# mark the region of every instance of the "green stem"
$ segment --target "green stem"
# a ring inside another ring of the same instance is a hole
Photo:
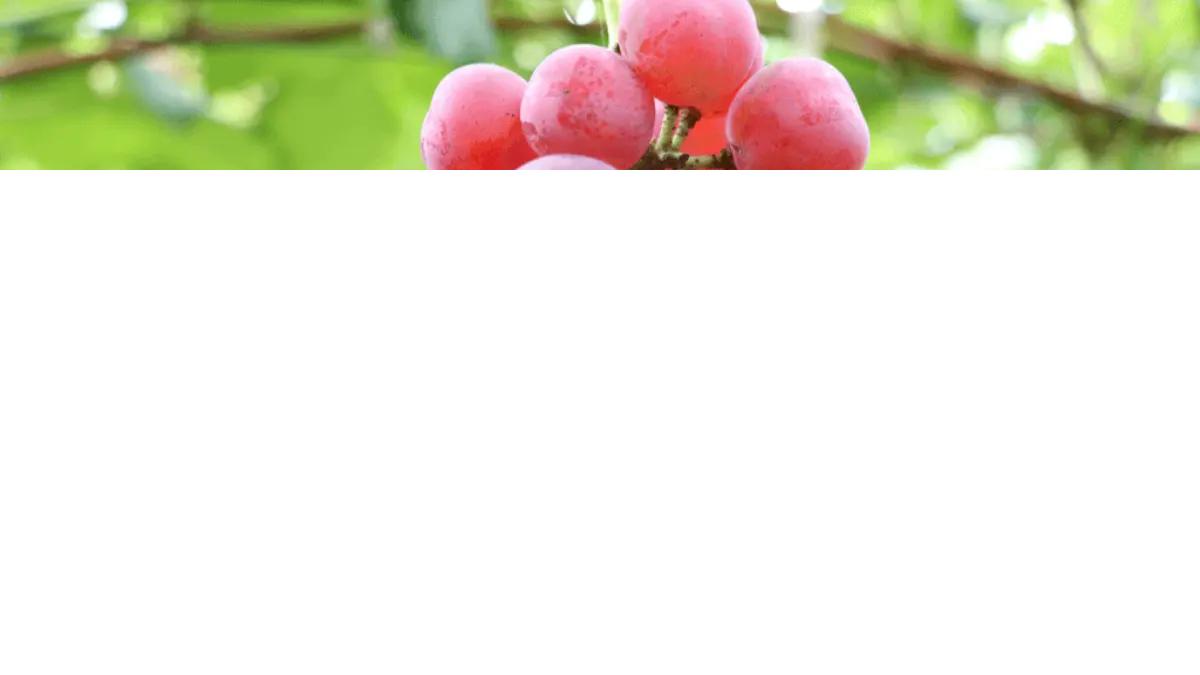
[[[680,151],[684,142],[694,127],[701,117],[700,111],[695,108],[689,107],[681,110],[678,119],[678,124],[671,142],[671,151],[676,152]]]
[[[620,0],[601,0],[608,39],[608,49],[618,49],[620,5]]]
[[[730,150],[727,148],[714,155],[689,157],[685,165],[685,169],[714,169],[737,170]]]
[[[679,110],[677,106],[671,105],[666,105],[665,107],[662,125],[656,146],[658,152],[663,153],[671,151],[676,125],[679,115]]]

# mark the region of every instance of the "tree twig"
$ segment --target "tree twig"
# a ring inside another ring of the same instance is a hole
[[[50,50],[25,54],[6,63],[0,63],[0,83],[48,71],[106,61],[119,60],[138,53],[151,51],[168,45],[185,43],[222,44],[320,41],[362,33],[366,25],[360,22],[344,22],[331,24],[271,27],[233,30],[214,28],[193,24],[180,34],[161,40],[116,39],[104,49],[93,53],[73,54],[57,50]]]
[[[1046,83],[1025,78],[1003,70],[978,63],[966,57],[945,53],[919,45],[900,42],[830,17],[827,23],[831,38],[830,47],[839,51],[882,62],[905,62],[917,65],[928,71],[942,75],[959,85],[972,88],[985,93],[1004,91],[1039,98],[1077,116],[1103,118],[1116,128],[1139,128],[1146,140],[1166,141],[1200,133],[1200,131],[1159,121],[1147,120],[1136,113],[1114,104],[1092,101]]]

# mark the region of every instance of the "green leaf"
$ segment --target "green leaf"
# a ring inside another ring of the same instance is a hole
[[[419,151],[420,127],[434,89],[451,67],[448,63],[433,60],[415,49],[403,48],[390,55],[378,54],[361,45],[325,46],[254,45],[237,48],[210,48],[206,60],[208,88],[215,93],[260,84],[273,92],[253,133],[276,151],[279,168],[312,169],[363,169],[422,168]]]
[[[92,5],[95,0],[3,0],[0,4],[0,27],[17,25],[57,15],[85,10]]]
[[[257,138],[204,119],[185,127],[174,125],[151,113],[128,91],[109,99],[101,99],[93,93],[87,69],[75,69],[50,73],[4,86],[0,113],[0,151],[5,157],[6,164],[51,169],[271,169],[272,155]]]

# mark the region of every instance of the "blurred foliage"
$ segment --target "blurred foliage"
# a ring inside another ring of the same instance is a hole
[[[436,83],[457,64],[480,60],[497,62],[526,75],[552,50],[572,42],[605,43],[601,3],[592,0],[194,0],[0,0],[0,168],[155,169],[422,169],[417,137]],[[1200,130],[1200,0],[827,0],[818,12],[816,0],[755,0],[770,59],[817,52],[838,66],[852,82],[873,133],[869,168],[1112,168],[1121,169],[1200,168],[1200,134],[1165,143],[1144,138],[1139,125],[1067,110],[1029,87],[996,86],[976,71],[1000,70],[1124,112],[1127,117]],[[923,65],[920,50],[903,58],[865,48],[832,29],[835,21],[901,45],[914,45],[962,60],[962,72]],[[119,58],[103,58],[114,50],[126,50]]]

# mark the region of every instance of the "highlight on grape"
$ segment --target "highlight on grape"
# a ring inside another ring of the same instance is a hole
[[[571,45],[551,53],[533,72],[528,82],[516,73],[492,63],[462,66],[446,76],[436,89],[422,127],[421,152],[427,169],[437,170],[863,170],[870,150],[870,132],[849,81],[832,65],[818,58],[788,58],[764,66],[764,44],[749,0],[623,0],[614,50],[592,45]]]

